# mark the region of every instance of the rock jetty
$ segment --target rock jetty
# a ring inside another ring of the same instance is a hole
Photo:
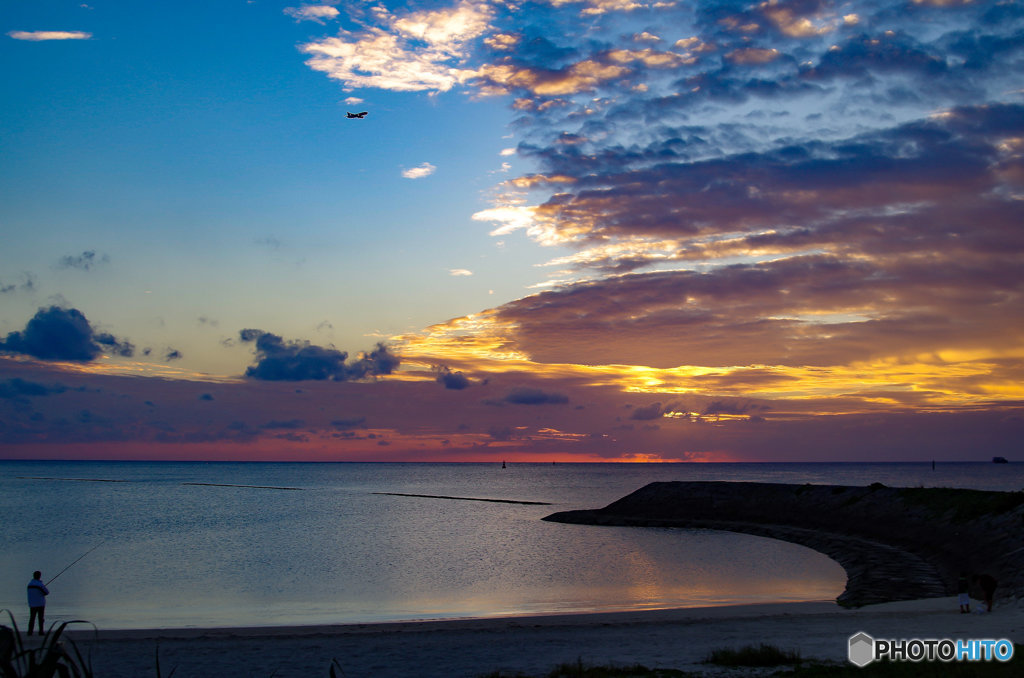
[[[942,488],[892,488],[876,483],[866,487],[735,482],[659,482],[650,484],[602,509],[560,512],[547,516],[544,520],[579,524],[719,529],[775,538],[807,546],[836,560],[847,572],[846,590],[836,599],[840,605],[855,607],[875,603],[954,595],[960,571],[991,574],[999,582],[996,599],[1024,597],[1024,492],[997,492]],[[980,591],[972,589],[973,598],[982,598]]]

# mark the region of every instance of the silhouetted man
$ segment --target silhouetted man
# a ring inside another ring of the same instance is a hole
[[[966,571],[961,571],[958,581],[958,600],[961,613],[969,613],[970,611],[969,585],[968,576]]]
[[[41,572],[36,570],[33,574],[33,578],[29,583],[27,589],[28,604],[30,609],[30,614],[27,636],[32,636],[33,623],[38,619],[38,624],[39,634],[43,635],[44,618],[45,606],[46,602],[45,597],[50,593],[41,580]]]

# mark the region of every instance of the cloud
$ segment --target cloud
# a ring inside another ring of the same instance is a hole
[[[466,359],[460,365],[479,373],[510,360],[543,375],[588,374],[594,381],[648,394],[693,392],[778,398],[777,412],[814,395],[815,407],[841,415],[877,402],[910,409],[981,407],[1014,401],[1021,368],[1019,332],[1024,276],[1019,264],[1024,248],[1024,142],[1024,107],[993,102],[986,105],[955,107],[919,119],[833,139],[786,140],[763,148],[694,159],[652,143],[650,157],[642,146],[604,146],[607,157],[594,165],[597,146],[576,157],[557,142],[544,149],[557,165],[545,169],[579,177],[533,211],[533,219],[546,219],[547,231],[529,233],[576,249],[558,262],[567,280],[545,291],[451,324],[459,337],[442,345]],[[722,411],[717,416],[761,416]]]
[[[415,168],[407,169],[402,171],[402,176],[409,179],[415,179],[424,178],[431,175],[435,172],[436,167],[429,162],[425,162]]]
[[[297,430],[303,428],[305,425],[305,421],[297,418],[296,419],[284,420],[272,420],[262,424],[261,428],[266,429],[278,429]]]
[[[178,360],[183,358],[183,354],[178,349],[169,348],[166,353],[164,357],[166,361],[171,361]]]
[[[567,395],[555,392],[548,392],[537,388],[527,387],[522,387],[511,390],[504,398],[504,402],[515,404],[533,405],[552,404],[566,404],[569,400]]]
[[[365,416],[359,416],[357,417],[352,417],[335,419],[330,422],[332,427],[339,429],[349,429],[359,427],[365,424],[366,418]]]
[[[88,271],[97,265],[109,263],[110,259],[106,253],[98,256],[94,250],[88,250],[79,255],[66,255],[61,258],[58,263],[58,268],[65,269],[71,269],[71,268]]]
[[[449,275],[456,277],[465,277],[472,276],[473,272],[467,269],[449,269]]]
[[[735,64],[749,65],[752,64],[765,64],[776,60],[781,56],[779,51],[773,48],[743,48],[732,51],[726,55],[726,59]]]
[[[971,267],[944,268],[942,273],[923,265],[881,267],[823,257],[810,257],[753,265],[737,265],[707,273],[672,271],[637,274],[570,285],[501,306],[496,321],[515,330],[505,339],[540,361],[648,365],[668,368],[683,365],[725,366],[744,365],[840,365],[884,356],[955,350],[1013,351],[1015,331],[1011,318],[1019,317],[1016,300],[1002,293],[1003,286],[1020,287],[1008,259],[993,265],[993,276],[1004,280],[998,284],[975,278]]]
[[[25,397],[43,397],[52,394],[57,394],[62,393],[68,389],[59,383],[52,386],[48,386],[44,384],[20,378],[12,378],[5,381],[0,381],[0,398],[5,399],[11,399]]]
[[[273,439],[274,454],[297,453],[307,438],[318,455],[338,440],[342,456],[387,437],[389,453],[421,457],[442,444],[450,454],[570,454],[619,458],[638,449],[667,457],[788,458],[891,456],[893,450],[961,457],[965,449],[1010,450],[1020,439],[1020,386],[1024,377],[1019,328],[1024,296],[1024,131],[1019,68],[1024,55],[1024,12],[1019,3],[917,2],[912,4],[799,0],[683,3],[600,0],[530,4],[448,0],[421,10],[349,2],[344,20],[301,47],[301,59],[343,87],[509,97],[515,141],[502,141],[521,175],[504,175],[491,208],[473,216],[503,240],[521,236],[553,250],[532,295],[433,327],[401,349],[411,365],[445,365],[432,374],[416,370],[372,386],[304,382],[301,394],[287,379],[350,380],[395,368],[387,349],[352,359],[342,352],[249,329],[239,335],[256,345],[250,379],[224,392],[207,385],[182,397],[145,395],[161,407],[128,412],[120,395],[138,381],[104,382],[110,394],[65,393],[32,400],[35,415],[65,399],[68,427],[33,421],[13,401],[1,402],[4,440],[52,436],[111,440],[141,426],[170,440],[246,440],[300,434],[295,440]],[[439,390],[471,384],[467,374],[490,378],[492,400]],[[357,440],[348,423],[354,411],[375,427]],[[305,422],[301,430],[262,429],[264,422]],[[205,389],[217,396],[217,409],[197,399]],[[46,385],[65,378],[18,375]],[[10,370],[36,361],[6,360]],[[160,411],[160,421],[135,421]],[[103,428],[121,415],[125,425]]]
[[[637,407],[631,413],[630,418],[636,420],[651,420],[662,418],[663,410],[661,402],[656,402],[649,405]]]
[[[550,121],[574,119],[599,127],[612,115],[671,124],[665,113],[680,113],[716,101],[734,104],[753,98],[815,95],[820,103],[810,108],[832,107],[836,98],[850,96],[853,103],[872,96],[905,96],[919,111],[935,105],[978,101],[978,94],[1012,91],[1014,63],[1020,54],[1020,9],[1012,4],[965,3],[954,8],[941,3],[919,3],[913,12],[895,13],[889,5],[855,1],[840,8],[821,0],[743,3],[650,3],[627,0],[560,1],[531,6],[527,22],[518,5],[464,0],[443,9],[413,11],[349,8],[357,29],[302,45],[310,67],[342,82],[346,90],[374,87],[387,90],[442,92],[465,86],[482,95],[514,93],[516,109],[544,114]],[[586,41],[574,29],[584,16],[607,15],[599,24],[590,19]],[[863,105],[831,108],[845,117],[864,115],[867,109]],[[633,15],[638,12],[651,22],[642,30]],[[720,109],[693,110],[695,114],[721,114]],[[825,91],[822,82],[839,88]]]
[[[242,329],[239,333],[239,337],[242,342],[253,342],[260,338],[264,334],[264,331],[257,329]]]
[[[290,7],[283,10],[285,14],[294,18],[298,21],[313,21],[322,24],[327,20],[336,19],[340,12],[335,8],[329,5],[303,5],[299,7]]]
[[[74,308],[66,309],[54,305],[48,308],[40,308],[23,330],[9,333],[5,340],[0,341],[0,351],[28,355],[44,360],[61,360],[86,362],[94,360],[106,349],[118,355],[131,356],[135,348],[130,342],[119,340],[109,333],[96,333],[82,312]]]
[[[256,329],[242,329],[239,334],[241,342],[255,343],[256,363],[246,369],[245,376],[258,380],[281,381],[324,380],[345,381],[389,374],[399,365],[401,359],[390,353],[385,344],[379,343],[373,351],[360,354],[355,361],[347,362],[348,353],[334,349],[313,345],[306,341],[294,341],[286,342],[279,336]]]
[[[589,176],[578,179],[575,193],[561,193],[531,212],[538,235],[565,244],[625,236],[664,237],[685,236],[702,249],[694,259],[703,258],[729,240],[709,240],[714,235],[763,234],[766,229],[783,230],[798,224],[821,231],[834,228],[837,209],[853,215],[895,204],[908,205],[928,201],[953,202],[956,198],[976,195],[979,180],[994,188],[1016,180],[1003,171],[997,146],[1004,132],[951,122],[974,120],[981,125],[1003,125],[998,119],[1024,109],[1015,105],[959,109],[949,121],[937,120],[910,123],[894,129],[830,143],[818,142],[788,146],[759,153],[741,153],[698,162],[664,163],[656,166],[594,173],[594,167],[569,168],[571,157],[554,158],[559,172]],[[971,173],[957,173],[939,163],[962,163]],[[906,219],[904,213],[877,216],[887,220]],[[742,241],[736,251],[751,251]],[[1011,202],[996,196],[994,204]],[[623,158],[620,168],[630,162]]]
[[[702,414],[705,415],[720,415],[724,414],[733,415],[744,415],[754,411],[758,411],[764,408],[756,404],[730,401],[715,400],[707,404],[704,408]]]
[[[127,341],[118,339],[109,333],[98,333],[93,336],[96,343],[104,347],[108,351],[123,357],[130,357],[134,356],[135,350],[135,346],[131,343]]]
[[[12,38],[17,40],[28,41],[81,40],[88,40],[92,38],[92,33],[80,31],[11,31],[6,34]]]
[[[616,63],[607,63],[597,59],[575,62],[560,69],[540,68],[521,65],[510,58],[503,63],[484,66],[476,72],[475,77],[481,87],[494,94],[501,94],[513,92],[517,90],[525,90],[532,94],[542,96],[562,96],[590,92],[604,83],[621,80],[630,72],[627,67]]]
[[[361,372],[360,376],[375,376],[391,374],[401,363],[400,357],[391,353],[389,348],[382,342],[378,342],[373,350],[368,353],[359,353],[358,362],[355,369],[356,373]]]
[[[255,341],[257,362],[246,369],[245,376],[262,380],[286,380],[290,381],[335,379],[344,380],[349,377],[346,365],[347,353],[312,345],[307,342],[284,342],[280,336],[254,329],[245,329],[240,332],[240,339],[244,342]]]
[[[494,425],[489,428],[488,433],[490,438],[496,441],[507,441],[512,440],[518,437],[518,433],[512,426],[502,426]]]
[[[272,236],[267,236],[262,238],[254,239],[254,244],[276,251],[281,249],[284,245],[282,241],[276,237]]]
[[[521,227],[540,243],[576,246],[578,252],[551,262],[615,274],[670,262],[705,266],[753,266],[766,259],[760,270],[782,269],[784,259],[807,262],[831,258],[834,265],[817,267],[822,274],[848,265],[850,277],[863,276],[870,286],[903,279],[918,297],[917,278],[929,272],[894,254],[928,252],[935,262],[948,262],[947,276],[966,271],[964,260],[999,255],[992,243],[1001,241],[1003,253],[1021,247],[1020,239],[1009,225],[1020,218],[1021,153],[1013,140],[1024,134],[1024,108],[1011,104],[955,108],[937,116],[834,141],[812,141],[694,161],[682,157],[647,166],[642,153],[608,150],[607,166],[595,167],[590,154],[583,163],[563,148],[550,147],[541,158],[552,165],[551,171],[578,178],[560,193],[496,231],[502,234]],[[739,274],[736,267],[709,276]],[[496,219],[499,214],[476,215]],[[972,284],[985,284],[971,276]]]
[[[488,3],[465,0],[454,7],[435,10],[425,10],[398,15],[380,7],[372,13],[372,20],[379,25],[368,25],[360,31],[340,31],[337,37],[331,37],[307,43],[300,49],[311,57],[306,63],[311,68],[342,82],[347,89],[370,87],[400,91],[447,91],[471,75],[471,70],[461,68],[460,64],[469,54],[468,43],[482,35],[488,29],[493,10]]]
[[[632,0],[552,0],[552,5],[557,7],[581,4],[583,8],[579,10],[579,15],[583,17],[598,16],[615,12],[631,12],[650,7],[651,3]]]
[[[593,461],[623,459],[640,449],[652,459],[804,460],[964,459],[965,449],[981,462],[996,454],[1011,456],[1024,431],[1020,402],[959,408],[928,407],[928,395],[904,389],[917,405],[893,409],[882,401],[894,392],[870,388],[870,399],[841,398],[832,403],[832,415],[822,410],[825,400],[812,394],[792,400],[755,401],[748,397],[703,396],[699,394],[719,385],[714,379],[679,384],[689,387],[660,397],[644,391],[661,372],[620,365],[619,370],[636,369],[637,378],[630,382],[614,379],[610,366],[511,365],[491,375],[501,394],[532,388],[544,394],[562,394],[577,406],[543,406],[551,398],[530,397],[537,407],[479,400],[469,392],[444,397],[436,382],[392,379],[372,384],[305,382],[300,390],[290,382],[249,380],[216,383],[120,376],[33,361],[0,360],[0,455],[13,458],[106,458],[262,460],[449,460]],[[658,400],[668,415],[655,420],[629,420],[623,403],[638,410]],[[866,366],[851,376],[855,381],[874,377],[875,366]],[[742,377],[752,381],[765,370],[751,366]],[[808,369],[810,380],[822,385],[823,370]],[[383,438],[391,443],[386,452],[376,445]],[[1018,363],[1016,385],[1023,373]]]
[[[455,390],[462,390],[469,387],[471,383],[468,377],[460,371],[453,371],[446,366],[439,366],[435,368],[436,376],[436,381],[444,385],[446,389]]]
[[[625,145],[613,121],[601,120],[602,141],[586,126],[567,143],[563,131],[543,143],[520,145],[520,153],[540,163],[540,176],[566,176],[572,180],[523,188],[554,193],[535,206],[519,204],[499,233],[520,229],[540,244],[565,248],[551,263],[560,275],[546,290],[477,315],[449,350],[520,360],[541,372],[594,366],[607,380],[641,392],[769,393],[784,399],[828,394],[838,411],[850,406],[842,394],[914,407],[953,406],[1013,398],[1020,365],[1019,319],[1024,313],[1024,274],[1019,263],[1024,252],[1024,105],[993,101],[944,109],[919,117],[847,133],[796,135],[775,139],[729,138],[730,126],[662,126],[659,136],[638,132]],[[487,371],[483,358],[463,368]]]
[[[22,281],[19,283],[6,283],[0,279],[0,294],[9,294],[18,291],[25,291],[32,292],[36,287],[35,276],[26,272],[21,275]]]

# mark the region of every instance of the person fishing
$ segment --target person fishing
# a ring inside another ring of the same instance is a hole
[[[32,636],[33,624],[37,618],[39,634],[43,635],[44,620],[46,599],[50,592],[47,587],[51,583],[95,550],[105,543],[101,542],[84,553],[65,567],[47,582],[44,584],[41,579],[42,573],[38,570],[33,573],[33,578],[29,583],[27,589],[28,604],[30,609],[28,636]]]
[[[44,617],[46,601],[46,596],[50,593],[47,587],[41,580],[41,571],[34,571],[32,580],[29,583],[27,589],[27,596],[30,612],[28,630],[27,636],[32,636],[33,624],[38,618],[38,627],[40,636],[44,633]]]

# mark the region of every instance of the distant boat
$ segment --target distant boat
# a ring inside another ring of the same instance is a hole
[[[1002,464],[1008,463],[1008,461],[1005,457],[999,456],[995,456],[992,460],[993,463],[997,463]]]

